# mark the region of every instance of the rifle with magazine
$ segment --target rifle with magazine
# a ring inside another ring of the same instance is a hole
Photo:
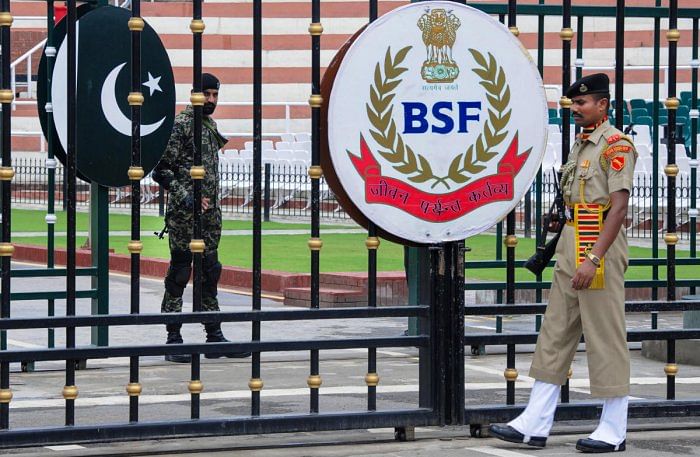
[[[525,263],[523,266],[536,275],[540,275],[547,266],[555,253],[557,244],[566,221],[565,206],[562,192],[559,186],[558,178],[558,174],[555,173],[556,178],[554,182],[556,193],[554,200],[551,205],[548,214],[543,218],[542,239],[541,245],[537,246],[536,251]],[[550,241],[546,241],[548,231],[556,234]]]

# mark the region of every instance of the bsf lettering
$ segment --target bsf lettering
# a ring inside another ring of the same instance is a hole
[[[420,102],[402,102],[404,113],[404,134],[420,134],[428,132],[429,127],[432,133],[445,134],[452,132],[454,130],[455,124],[453,117],[453,102],[447,101],[439,101],[432,106],[431,113],[435,122],[431,123],[428,118],[428,106]],[[458,133],[468,133],[468,121],[480,122],[481,101],[461,101],[456,103],[456,107],[458,122]],[[470,114],[469,110],[476,110],[476,113]]]

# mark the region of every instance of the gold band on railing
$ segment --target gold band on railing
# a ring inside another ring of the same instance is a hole
[[[679,370],[678,365],[674,363],[665,364],[664,371],[667,376],[676,376]]]
[[[671,29],[667,31],[666,36],[667,40],[671,42],[675,42],[679,41],[681,34],[679,30],[675,29]]]
[[[311,165],[308,170],[308,174],[311,179],[319,179],[322,177],[323,173],[322,169],[320,166],[316,165]]]
[[[379,384],[380,378],[376,372],[374,373],[367,373],[365,377],[365,382],[368,387],[375,387]]]
[[[504,245],[509,248],[514,248],[518,245],[518,240],[516,235],[507,235],[504,239]]]
[[[0,403],[5,404],[6,404],[10,403],[13,397],[13,392],[9,389],[0,389]]]
[[[144,20],[140,17],[133,17],[129,19],[128,23],[128,27],[130,31],[135,32],[139,32],[143,31],[145,24]]]
[[[318,36],[322,34],[324,30],[324,29],[321,23],[317,23],[311,23],[308,28],[308,32],[313,36]]]
[[[574,35],[573,29],[569,28],[562,28],[560,32],[560,38],[564,41],[571,41]]]
[[[378,249],[380,245],[380,241],[378,237],[368,237],[365,241],[366,248],[369,250],[376,250]]]
[[[15,173],[14,169],[11,167],[0,167],[0,181],[10,181],[14,178]]]
[[[674,245],[678,243],[679,237],[676,233],[666,233],[663,238],[666,244],[669,245]]]
[[[559,105],[563,108],[569,108],[571,107],[573,103],[571,99],[565,96],[562,96],[559,101]]]
[[[674,97],[670,97],[666,99],[665,98],[664,103],[665,107],[669,110],[677,110],[680,105],[680,101],[678,98]]]
[[[248,386],[250,390],[254,392],[258,392],[262,390],[264,386],[262,379],[258,378],[251,378],[248,383]]]
[[[509,31],[516,37],[518,37],[520,33],[520,32],[517,26],[511,26],[513,27],[509,27]]]
[[[8,11],[4,11],[6,12],[0,12],[0,27],[11,27],[13,23],[14,20],[12,14]]]
[[[74,385],[70,385],[72,386],[64,386],[62,392],[64,399],[69,400],[75,400],[78,396],[78,387]]]
[[[142,241],[138,240],[130,240],[127,245],[127,247],[128,251],[132,254],[139,254],[141,253],[143,249],[143,245]]]
[[[190,24],[190,29],[193,34],[200,34],[204,32],[205,28],[205,24],[203,20],[199,19],[193,19]]]
[[[323,97],[319,94],[312,94],[309,98],[308,102],[311,107],[314,108],[320,108],[322,105],[323,101]]]
[[[129,396],[138,396],[142,393],[142,388],[140,384],[136,382],[135,383],[131,383],[127,384],[126,388],[126,392],[127,392]]]
[[[128,174],[129,180],[134,181],[140,181],[144,176],[144,171],[142,167],[138,166],[130,166],[128,170]]]
[[[190,102],[192,106],[203,106],[206,101],[206,98],[203,93],[199,92],[193,92],[190,97]]]
[[[11,257],[14,253],[14,247],[11,243],[3,242],[4,243],[0,243],[0,257]]]
[[[517,380],[518,376],[518,370],[514,368],[507,368],[504,372],[504,376],[507,382],[513,382]]]
[[[193,239],[189,244],[190,251],[193,253],[203,253],[206,247],[205,242],[201,239]]]
[[[0,92],[0,103],[4,104],[8,104],[13,102],[14,98],[14,95],[11,89],[1,89]]]
[[[188,389],[191,395],[192,394],[200,394],[203,390],[203,385],[201,381],[199,380],[190,380],[188,384]]]
[[[198,166],[192,166],[190,170],[190,175],[193,180],[200,180],[204,179],[206,172],[204,167],[200,165]]]
[[[320,375],[310,375],[307,379],[307,384],[309,388],[318,389],[322,384],[322,380]]]
[[[321,238],[310,238],[307,243],[310,250],[313,251],[320,251],[323,245],[323,242]]]
[[[127,98],[128,102],[130,106],[142,106],[144,102],[144,97],[142,93],[140,92],[130,92]]]

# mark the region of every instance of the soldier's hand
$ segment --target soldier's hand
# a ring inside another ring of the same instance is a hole
[[[596,266],[589,260],[585,260],[577,269],[571,281],[572,288],[576,290],[581,290],[589,288],[591,284],[596,271]]]
[[[206,211],[209,208],[210,200],[208,197],[202,197],[201,203],[202,211]]]

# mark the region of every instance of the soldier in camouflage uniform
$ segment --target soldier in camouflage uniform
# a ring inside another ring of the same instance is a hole
[[[191,275],[193,257],[189,247],[193,232],[193,182],[189,172],[193,164],[194,140],[194,109],[189,106],[175,118],[173,129],[166,151],[153,172],[153,179],[169,192],[165,221],[169,233],[170,263],[165,280],[165,291],[161,306],[161,312],[181,312],[183,303],[182,295]],[[217,287],[222,268],[217,251],[221,235],[222,217],[218,202],[219,173],[218,151],[228,142],[218,131],[215,121],[211,118],[218,99],[219,80],[211,74],[203,73],[202,78],[202,90],[206,98],[203,111],[202,146],[202,164],[205,170],[205,176],[202,182],[202,212],[201,219],[202,235],[205,245],[202,263],[202,311],[219,311],[217,296]],[[208,342],[227,342],[218,323],[204,323]],[[168,324],[166,328],[168,333],[166,344],[178,344],[184,342],[180,332],[181,324]],[[165,360],[184,363],[190,362],[190,355],[166,355]],[[250,353],[228,353],[226,357],[246,357]],[[208,358],[220,357],[224,354],[206,354]]]

